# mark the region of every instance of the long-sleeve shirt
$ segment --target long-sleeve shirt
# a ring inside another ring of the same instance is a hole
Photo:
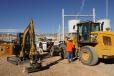
[[[69,42],[68,40],[67,45],[67,50],[68,52],[72,52],[73,44],[73,42]]]

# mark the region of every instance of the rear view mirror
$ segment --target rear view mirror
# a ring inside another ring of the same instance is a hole
[[[75,24],[73,27],[74,31],[75,29]]]
[[[103,31],[103,27],[104,23],[103,21],[101,24],[101,31]]]

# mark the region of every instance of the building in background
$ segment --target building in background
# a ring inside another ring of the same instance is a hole
[[[5,33],[1,33],[0,36],[0,41],[8,42],[12,42],[12,40],[14,40],[18,37],[16,35]]]

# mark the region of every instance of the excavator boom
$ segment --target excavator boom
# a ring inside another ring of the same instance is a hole
[[[25,53],[25,48],[26,38],[29,34],[30,38],[30,48],[29,55],[30,57],[34,55],[35,55],[36,50],[35,39],[34,25],[33,20],[31,20],[28,26],[24,31],[23,36],[21,47],[21,49],[19,57],[23,57]]]

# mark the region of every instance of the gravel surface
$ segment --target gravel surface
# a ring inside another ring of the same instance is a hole
[[[47,58],[42,61],[44,68],[43,70],[38,72],[30,73],[29,74],[25,72],[25,67],[29,66],[28,65],[26,62],[26,64],[22,64],[17,66],[12,64],[8,62],[7,62],[6,58],[7,58],[5,55],[4,57],[0,57],[0,76],[114,76],[114,63],[105,64],[101,62],[100,64],[94,66],[90,66],[84,65],[78,60],[75,61],[71,63],[68,63],[66,59],[62,60],[61,61],[59,57],[55,57]],[[47,66],[49,67],[44,67]]]

